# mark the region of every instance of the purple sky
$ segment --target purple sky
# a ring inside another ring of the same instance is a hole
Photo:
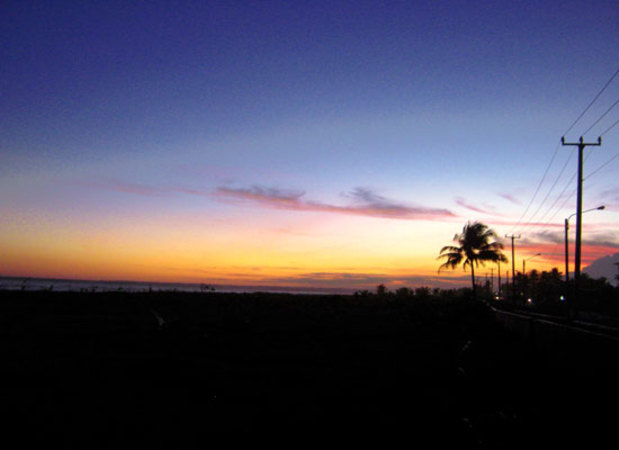
[[[522,233],[522,258],[542,250],[543,256],[526,264],[546,268],[560,263],[563,219],[573,213],[576,163],[571,148],[557,148],[561,136],[619,68],[619,6],[616,1],[474,2],[459,1],[347,2],[185,2],[49,2],[7,1],[0,6],[0,85],[0,253],[5,256],[0,274],[194,281],[325,282],[325,272],[346,284],[364,277],[405,283],[410,277],[436,275],[438,252],[468,220],[483,220],[500,234]],[[588,151],[585,172],[585,208],[606,204],[606,211],[586,214],[587,261],[613,253],[619,248],[619,186],[617,182],[619,131],[618,125],[603,135],[604,146]],[[571,142],[593,125],[584,138],[594,140],[618,119],[619,80],[618,76],[566,136]]]

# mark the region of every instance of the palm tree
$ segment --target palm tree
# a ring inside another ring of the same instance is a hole
[[[462,264],[464,269],[471,267],[471,277],[474,297],[476,296],[475,273],[475,267],[482,265],[489,261],[494,262],[507,262],[506,258],[502,253],[503,245],[497,241],[497,234],[485,224],[478,222],[471,223],[467,222],[463,229],[461,234],[456,234],[452,240],[460,245],[456,246],[446,246],[441,249],[438,259],[443,259],[447,260],[439,267],[439,272],[444,268],[453,269]]]

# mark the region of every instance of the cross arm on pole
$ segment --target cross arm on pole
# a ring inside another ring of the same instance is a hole
[[[567,142],[565,142],[565,137],[561,137],[561,141],[562,145],[567,146],[577,146],[581,147],[588,146],[601,146],[602,142],[601,141],[601,136],[599,137],[598,138],[597,142],[589,143],[585,143],[582,136],[581,135],[578,142],[571,143]]]

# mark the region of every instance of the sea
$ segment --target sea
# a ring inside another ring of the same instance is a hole
[[[338,288],[284,286],[240,285],[229,285],[198,283],[180,283],[136,281],[90,280],[59,279],[53,278],[1,277],[0,277],[0,290],[43,291],[82,292],[213,292],[246,293],[262,292],[298,294],[333,295],[348,295],[354,293],[354,289]]]

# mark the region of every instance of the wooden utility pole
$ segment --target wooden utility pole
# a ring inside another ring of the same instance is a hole
[[[498,277],[498,296],[500,299],[501,295],[501,273],[500,260],[497,261],[498,265],[498,269],[497,271]]]
[[[505,235],[506,238],[510,238],[511,240],[512,262],[512,301],[515,302],[516,293],[515,284],[515,247],[514,243],[515,239],[520,239],[522,235],[516,235],[518,236],[511,234],[513,235]]]
[[[576,232],[575,257],[574,286],[576,298],[578,296],[581,271],[581,257],[582,235],[582,202],[583,180],[583,153],[586,146],[601,146],[601,137],[598,137],[598,141],[595,143],[584,143],[582,135],[577,143],[566,143],[564,137],[561,138],[561,142],[563,146],[578,146],[578,173],[577,196],[577,209],[576,213],[577,217]]]
[[[567,218],[566,217],[564,226],[565,228],[565,280],[567,284],[569,281],[569,239],[568,235],[569,231],[569,218]]]

